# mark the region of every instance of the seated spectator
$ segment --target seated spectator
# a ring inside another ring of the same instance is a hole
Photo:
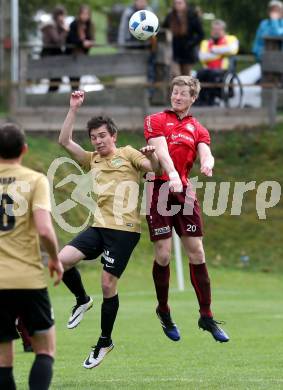
[[[89,50],[94,45],[94,41],[95,27],[91,19],[91,10],[89,6],[85,5],[81,5],[79,8],[79,13],[75,20],[70,24],[70,29],[66,41],[67,46],[66,50],[66,54],[72,54],[76,55],[83,54],[88,54]],[[69,77],[72,85],[72,90],[76,90],[79,89],[79,77]]]
[[[261,21],[257,30],[255,38],[253,45],[252,51],[255,55],[258,62],[261,62],[261,58],[264,50],[264,36],[283,36],[283,4],[281,1],[273,0],[268,3],[268,12],[269,18]]]
[[[172,33],[173,37],[172,42],[173,57],[172,72],[173,77],[181,75],[190,75],[193,64],[197,62],[197,48],[201,41],[204,37],[204,33],[199,15],[196,9],[192,6],[188,6],[186,0],[174,0],[172,10],[167,15],[163,24],[163,27],[169,29]]]
[[[53,9],[52,15],[52,20],[44,24],[41,28],[43,44],[43,48],[40,56],[49,56],[60,55],[64,53],[64,47],[68,31],[68,28],[65,21],[66,13],[64,6],[58,6]],[[59,83],[61,82],[61,78],[50,78],[49,92],[53,92],[57,91],[59,87]]]
[[[212,22],[210,39],[202,41],[200,47],[199,58],[204,68],[197,73],[198,79],[202,82],[213,83],[222,82],[224,74],[229,68],[233,67],[233,61],[230,59],[237,54],[239,49],[239,41],[235,36],[226,34],[226,23],[221,20],[216,20]],[[219,88],[209,88],[202,87],[202,89],[199,98],[199,104],[208,105],[213,105],[214,103],[215,96],[219,95]]]

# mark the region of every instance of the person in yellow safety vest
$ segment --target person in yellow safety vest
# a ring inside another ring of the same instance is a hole
[[[211,28],[211,35],[210,39],[202,41],[200,46],[199,57],[200,62],[203,64],[203,68],[199,71],[197,76],[202,83],[221,82],[225,71],[228,70],[231,65],[231,58],[239,52],[239,42],[236,36],[226,34],[226,23],[221,20],[213,20]],[[204,105],[213,105],[215,96],[217,95],[217,88],[202,88],[200,95],[200,103]]]

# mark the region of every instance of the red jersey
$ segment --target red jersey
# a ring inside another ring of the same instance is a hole
[[[197,156],[197,147],[199,143],[205,143],[210,145],[210,136],[208,130],[201,125],[197,120],[190,115],[185,116],[182,120],[173,110],[165,110],[164,112],[160,112],[146,117],[144,124],[144,133],[146,141],[152,138],[163,136],[166,138],[167,143],[170,156],[176,169],[179,174],[183,184],[187,185],[189,173]],[[167,174],[163,174],[159,179],[168,181],[169,179]]]

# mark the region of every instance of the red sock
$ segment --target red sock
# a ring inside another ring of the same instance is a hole
[[[195,290],[199,304],[201,316],[205,316],[212,317],[213,315],[210,308],[211,302],[211,294],[210,281],[206,265],[206,263],[198,264],[190,264],[190,274],[191,282]]]
[[[25,326],[22,321],[21,317],[18,317],[18,319],[17,326],[16,326],[19,333],[22,339],[24,346],[31,346],[31,339]]]
[[[155,261],[154,260],[152,273],[156,291],[156,294],[158,302],[158,309],[163,312],[169,312],[170,310],[168,303],[169,282],[170,276],[170,269],[169,264],[166,266],[162,266],[160,265]]]

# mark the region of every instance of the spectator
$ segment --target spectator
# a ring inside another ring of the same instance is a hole
[[[135,0],[133,4],[125,9],[122,15],[119,26],[118,37],[118,45],[122,46],[126,46],[128,48],[137,48],[139,49],[148,46],[148,43],[144,41],[140,41],[135,38],[129,31],[129,21],[132,15],[136,12],[140,10],[145,10],[143,9],[151,10],[148,4],[147,0]]]
[[[66,13],[64,6],[58,6],[54,8],[52,14],[52,18],[49,22],[44,24],[41,28],[43,44],[43,48],[41,54],[42,57],[47,56],[51,56],[62,55],[64,52],[64,47],[67,35],[68,29],[65,21]],[[61,82],[61,78],[51,78],[48,92],[53,92],[57,91],[59,87],[59,83]]]
[[[204,33],[200,19],[195,9],[187,4],[186,0],[174,0],[172,9],[166,17],[162,27],[172,30],[173,38],[172,42],[173,46],[173,57],[172,72],[173,76],[186,75],[190,75],[192,66],[197,60],[197,47],[204,37]]]
[[[95,27],[91,19],[91,10],[89,6],[85,5],[80,5],[79,12],[77,18],[71,23],[69,32],[67,36],[66,44],[67,44],[66,54],[72,54],[76,55],[83,54],[88,54],[90,48],[94,46]],[[79,77],[69,77],[72,85],[72,90],[76,90],[79,89]]]
[[[199,58],[204,68],[198,72],[197,77],[201,82],[213,83],[215,82],[223,82],[223,76],[227,69],[232,68],[234,63],[231,59],[231,57],[237,54],[239,49],[239,41],[235,36],[226,34],[226,23],[221,20],[216,20],[212,22],[210,39],[202,41],[200,47]],[[202,88],[199,99],[199,103],[203,105],[213,105],[215,97],[220,94],[219,91],[219,87],[213,88]]]
[[[261,21],[257,30],[255,38],[253,45],[252,51],[255,55],[258,62],[261,62],[262,55],[264,50],[264,36],[283,36],[283,4],[281,1],[273,0],[268,3],[268,12],[269,18]]]

